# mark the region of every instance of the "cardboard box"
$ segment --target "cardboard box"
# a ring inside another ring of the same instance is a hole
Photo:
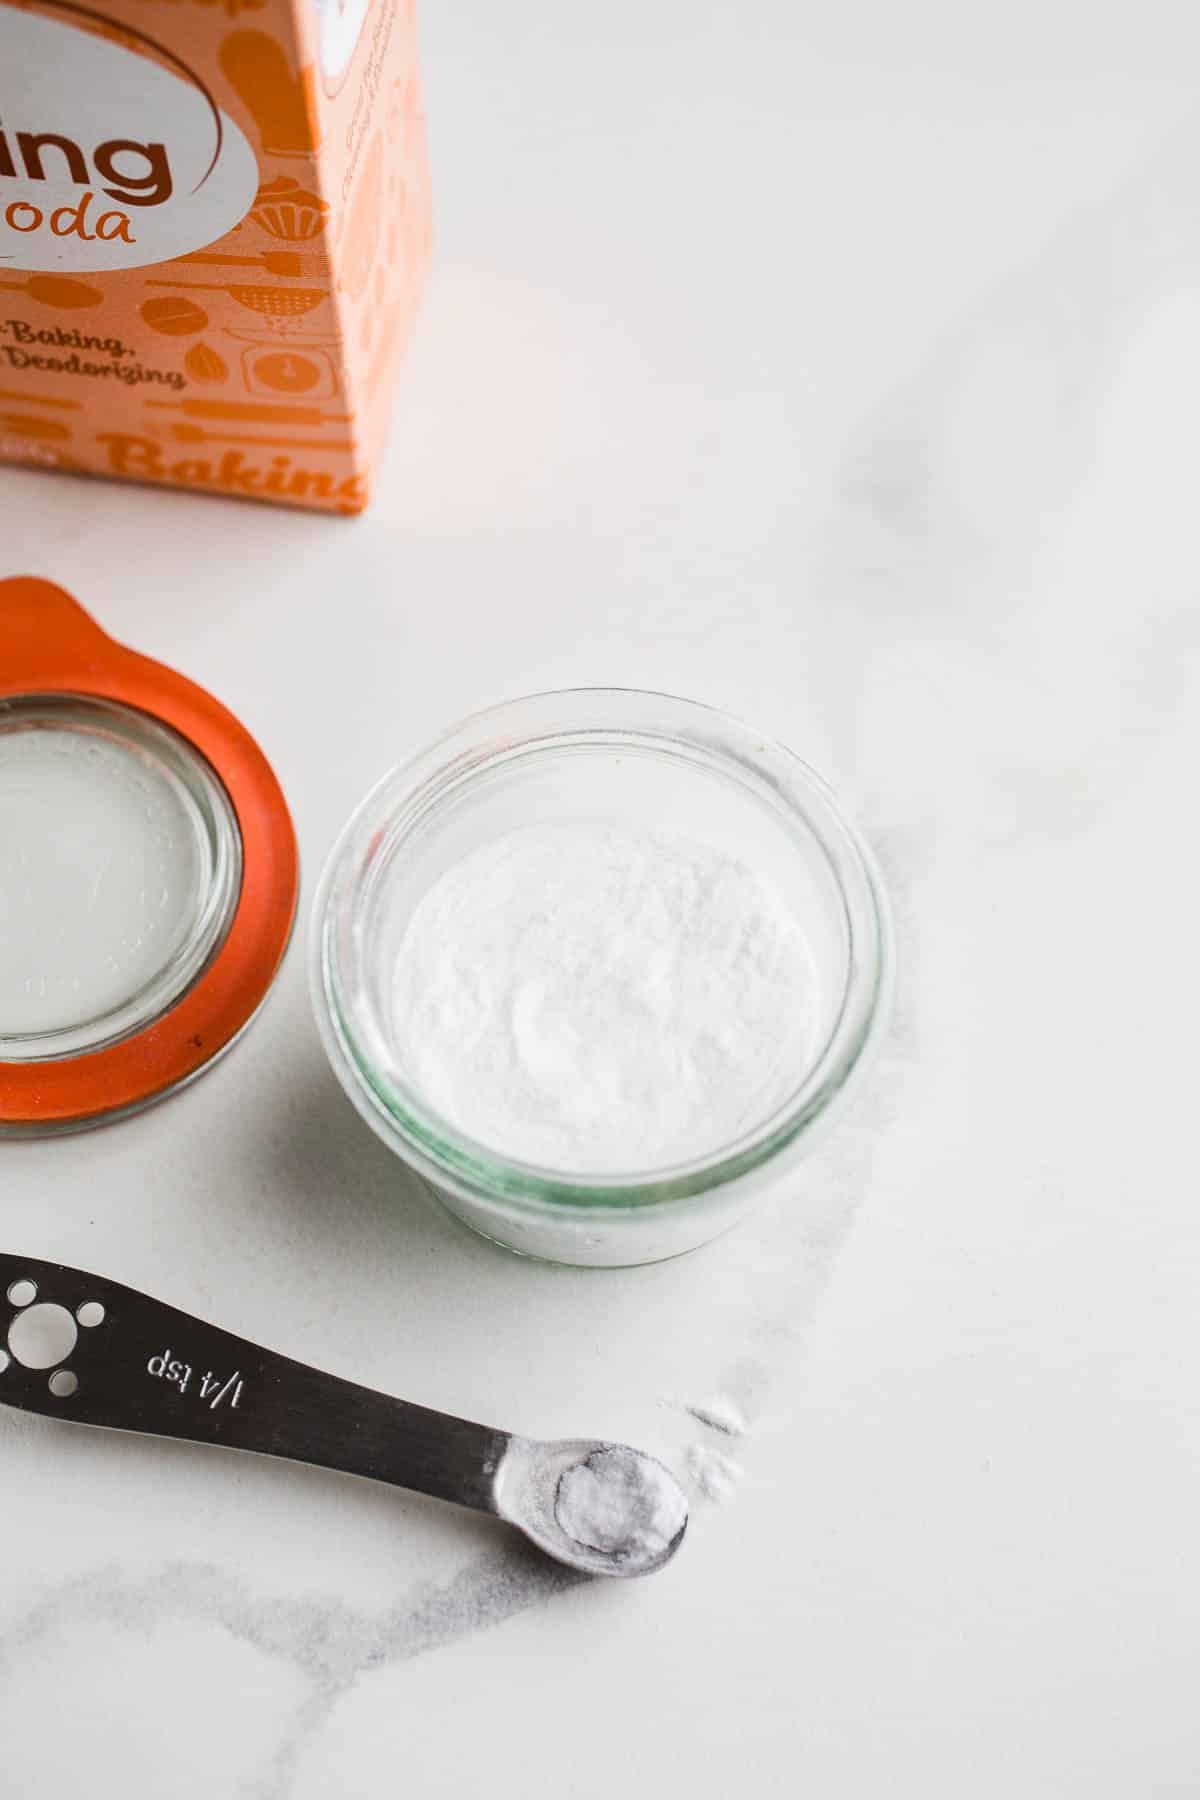
[[[0,459],[353,513],[364,507],[384,437],[396,364],[411,326],[429,253],[429,191],[412,0],[70,0],[0,0]]]

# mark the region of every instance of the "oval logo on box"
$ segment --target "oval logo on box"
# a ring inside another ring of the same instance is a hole
[[[250,209],[258,184],[257,161],[245,137],[186,66],[139,33],[63,5],[54,17],[0,3],[0,280],[7,270],[105,272],[163,262],[203,248],[228,233]]]

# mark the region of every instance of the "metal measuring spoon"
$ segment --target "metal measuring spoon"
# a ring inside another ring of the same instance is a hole
[[[541,1442],[481,1426],[370,1390],[281,1356],[115,1282],[62,1265],[0,1253],[0,1294],[8,1301],[0,1351],[0,1401],[22,1410],[85,1424],[230,1447],[322,1466],[407,1488],[504,1518],[554,1559],[587,1574],[627,1577],[652,1573],[674,1556],[687,1528],[687,1501],[673,1477],[659,1461],[625,1446],[585,1440]],[[563,1520],[584,1535],[572,1537]]]

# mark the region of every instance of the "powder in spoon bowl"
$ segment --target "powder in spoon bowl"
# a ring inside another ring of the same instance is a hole
[[[558,1526],[576,1543],[638,1564],[660,1557],[669,1549],[686,1522],[687,1510],[683,1494],[667,1470],[651,1458],[619,1445],[600,1449],[560,1476],[554,1511]]]
[[[527,826],[501,836],[448,867],[417,903],[400,941],[392,977],[393,1032],[404,1077],[418,1097],[456,1128],[496,1153],[567,1174],[602,1175],[662,1168],[714,1153],[767,1119],[793,1092],[809,1064],[820,1006],[813,956],[799,921],[768,874],[711,845],[663,830],[618,828],[599,821]]]

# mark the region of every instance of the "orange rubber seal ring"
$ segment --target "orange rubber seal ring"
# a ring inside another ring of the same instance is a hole
[[[253,738],[218,700],[180,674],[113,641],[67,593],[47,581],[24,577],[0,581],[0,700],[21,695],[63,694],[104,699],[135,708],[169,726],[206,758],[227,792],[242,837],[242,887],[225,939],[196,981],[168,1011],[146,1028],[94,1052],[38,1062],[0,1062],[0,1127],[67,1127],[143,1105],[191,1078],[235,1038],[264,999],[287,949],[296,910],[299,872],[295,835],[287,805],[273,771]]]

